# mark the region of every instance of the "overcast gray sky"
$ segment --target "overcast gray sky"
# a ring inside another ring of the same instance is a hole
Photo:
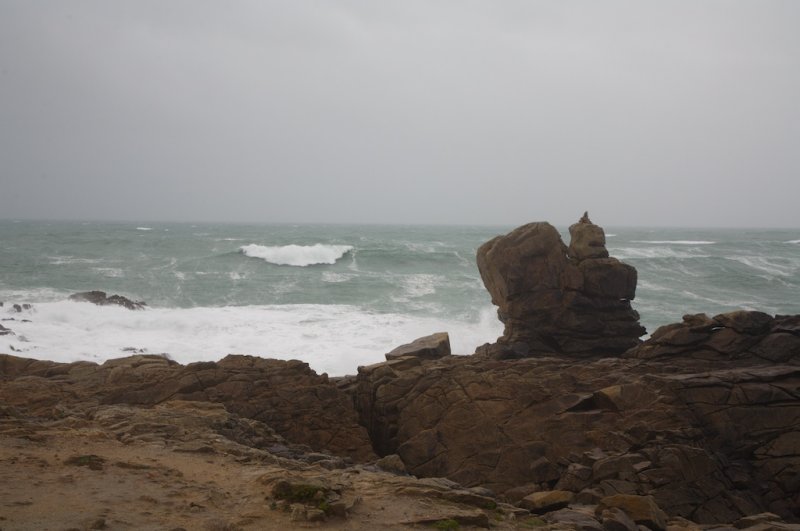
[[[0,0],[0,218],[508,224],[539,220],[570,224],[586,209],[602,225],[731,226],[800,226],[800,1],[673,1],[374,1],[64,1]]]

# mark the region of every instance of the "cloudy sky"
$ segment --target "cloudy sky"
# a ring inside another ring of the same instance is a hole
[[[497,1],[446,0],[350,1],[124,1],[0,0],[0,218],[495,224],[511,225],[539,219],[567,225],[587,209],[603,225],[727,226],[800,227],[800,2],[764,0]]]

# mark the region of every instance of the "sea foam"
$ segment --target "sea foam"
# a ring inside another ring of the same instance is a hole
[[[19,356],[65,362],[82,360],[99,362],[131,354],[126,349],[140,349],[149,354],[165,353],[178,362],[215,361],[230,353],[255,355],[280,359],[299,359],[308,363],[314,370],[335,375],[354,374],[359,365],[367,365],[383,361],[385,353],[402,344],[435,332],[449,331],[453,353],[470,354],[478,345],[494,340],[502,331],[502,324],[496,319],[494,307],[487,307],[473,320],[418,317],[396,313],[375,313],[355,306],[311,304],[178,308],[150,308],[137,312],[114,306],[96,306],[88,303],[62,301],[36,304],[25,316],[29,323],[18,320],[5,323],[16,335],[2,336],[0,344]]]
[[[317,244],[309,246],[294,245],[278,246],[266,246],[255,244],[250,244],[239,248],[241,252],[248,257],[259,258],[274,264],[304,267],[309,265],[326,264],[331,265],[341,258],[348,252],[354,249],[350,245],[335,245]]]

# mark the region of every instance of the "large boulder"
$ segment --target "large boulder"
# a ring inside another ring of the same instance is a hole
[[[425,359],[437,359],[451,354],[449,335],[446,331],[419,338],[408,344],[402,345],[394,349],[385,355],[386,360],[392,360],[410,356]]]
[[[556,229],[547,222],[530,223],[489,241],[477,250],[477,263],[481,276],[498,310],[498,316],[505,325],[504,334],[495,345],[487,345],[478,351],[497,358],[517,358],[554,353],[578,357],[618,355],[640,343],[639,339],[646,331],[638,322],[639,315],[631,307],[630,301],[635,297],[637,274],[635,268],[608,256],[603,229],[593,224],[586,215],[569,229],[573,239],[568,248]]]
[[[108,296],[105,292],[96,290],[95,291],[81,292],[70,295],[69,299],[74,301],[83,302],[90,302],[97,305],[103,306],[112,305],[121,306],[130,310],[140,310],[146,308],[146,303],[141,301],[133,301],[121,295],[114,295]]]

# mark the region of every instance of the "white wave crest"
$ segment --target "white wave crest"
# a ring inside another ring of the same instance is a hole
[[[776,276],[792,276],[796,274],[798,265],[794,264],[776,263],[765,257],[757,256],[749,256],[737,255],[726,258],[737,262],[763,273]]]
[[[150,227],[136,227],[136,230],[143,231],[149,231],[154,230]]]
[[[292,245],[280,246],[265,246],[254,244],[250,244],[240,247],[240,251],[248,257],[259,258],[273,264],[305,267],[310,265],[323,264],[333,264],[354,248],[348,245],[333,245],[317,244],[309,246]]]
[[[625,247],[615,248],[611,247],[609,251],[611,255],[621,260],[630,259],[674,258],[679,259],[698,258],[708,258],[710,255],[694,254],[684,251],[678,251],[668,247]]]
[[[790,244],[800,244],[800,239],[796,239],[798,240],[792,240],[786,241],[783,243]]]
[[[650,244],[671,245],[708,245],[715,244],[715,241],[699,240],[633,240],[633,243],[646,243]]]

